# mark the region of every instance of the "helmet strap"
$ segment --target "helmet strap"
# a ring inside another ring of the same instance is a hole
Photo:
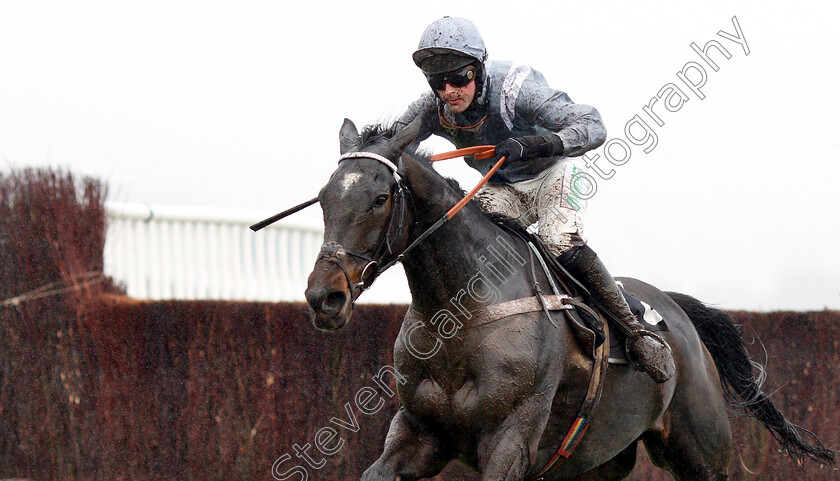
[[[473,101],[474,102],[481,105],[485,104],[486,98],[487,76],[484,62],[477,61],[473,64],[476,69],[476,76],[475,80],[476,84],[476,92]]]

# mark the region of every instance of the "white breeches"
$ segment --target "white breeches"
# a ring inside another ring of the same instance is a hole
[[[570,159],[565,159],[533,179],[509,184],[487,184],[476,194],[476,199],[485,211],[503,214],[518,220],[532,232],[536,231],[553,255],[558,256],[575,246],[584,243],[582,215],[585,208],[585,203],[572,187],[574,182],[586,182],[586,179],[574,175],[578,170]],[[587,192],[585,186],[579,186],[577,190]]]

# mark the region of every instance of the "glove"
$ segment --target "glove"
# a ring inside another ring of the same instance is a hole
[[[495,146],[496,159],[506,156],[506,163],[525,161],[540,157],[558,156],[563,154],[564,147],[562,141],[558,135],[548,135],[546,136],[529,136],[510,138],[501,142]]]

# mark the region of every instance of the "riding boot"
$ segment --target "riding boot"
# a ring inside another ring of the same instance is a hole
[[[637,370],[646,372],[656,383],[666,382],[676,370],[670,347],[660,336],[645,329],[632,312],[613,278],[593,250],[586,245],[576,247],[560,256],[560,263],[590,291],[592,301],[610,314],[622,331],[627,334],[626,351],[633,367]]]

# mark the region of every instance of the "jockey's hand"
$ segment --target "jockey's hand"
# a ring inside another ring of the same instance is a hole
[[[527,136],[510,138],[501,142],[495,146],[496,160],[505,155],[507,163],[530,160],[536,158],[562,155],[563,151],[563,143],[559,136],[555,135],[548,135],[546,136]]]

